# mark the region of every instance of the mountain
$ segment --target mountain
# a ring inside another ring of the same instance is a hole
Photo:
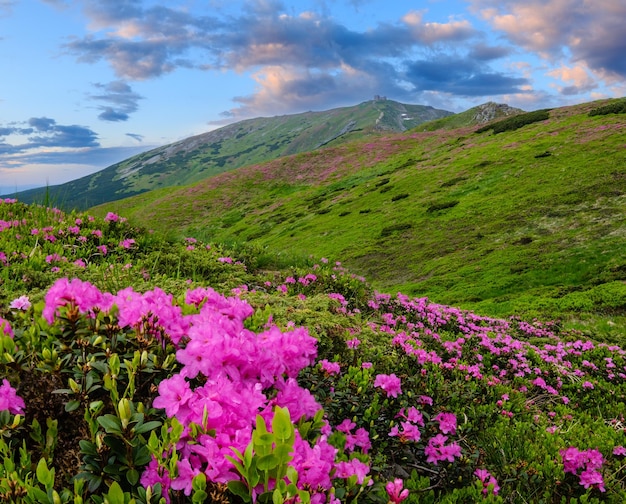
[[[381,97],[353,106],[323,111],[245,120],[137,155],[94,174],[60,185],[21,192],[16,195],[23,202],[41,202],[46,198],[58,206],[67,209],[76,208],[81,209],[163,187],[186,185],[220,173],[247,165],[297,153],[315,150],[324,146],[337,145],[350,140],[407,130],[427,121],[448,116],[453,113],[427,106],[404,104]]]
[[[496,120],[524,113],[522,109],[511,107],[506,104],[500,104],[493,102],[487,102],[463,112],[427,122],[422,125],[419,129],[422,131],[434,131],[442,129],[452,129],[471,126],[479,124],[484,124]]]
[[[351,270],[364,276],[385,293],[399,290],[409,295],[427,296],[439,303],[465,307],[493,315],[540,311],[558,303],[575,311],[595,310],[596,303],[605,300],[604,314],[622,318],[626,328],[626,216],[626,190],[624,137],[626,114],[588,115],[602,104],[590,103],[506,117],[494,123],[493,131],[475,127],[427,132],[417,130],[355,141],[235,170],[209,178],[189,187],[163,189],[92,209],[97,215],[112,210],[152,228],[221,243],[245,242],[280,251],[288,258],[312,256],[339,259]]]

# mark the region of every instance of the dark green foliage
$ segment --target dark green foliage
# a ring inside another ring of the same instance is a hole
[[[595,108],[590,111],[588,115],[591,117],[594,116],[613,114],[619,114],[626,113],[626,99],[621,99],[623,100],[614,101],[606,105]]]
[[[513,131],[530,124],[549,119],[549,113],[550,109],[543,109],[513,116],[503,120],[488,124],[476,130],[476,133],[482,133],[491,130],[496,134],[508,131]]]
[[[413,228],[411,223],[399,223],[401,224],[397,224],[390,226],[384,227],[381,232],[381,237],[385,237],[398,232]]]
[[[426,210],[427,213],[434,213],[443,210],[451,208],[459,204],[459,200],[451,200],[447,201],[436,202],[430,205]]]
[[[399,194],[392,197],[391,200],[393,202],[410,197],[408,193],[401,193],[403,194]]]

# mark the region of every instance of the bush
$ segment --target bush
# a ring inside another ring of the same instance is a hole
[[[601,115],[616,114],[626,113],[626,99],[621,99],[623,100],[614,101],[606,105],[595,108],[588,113],[589,117]]]
[[[543,109],[535,111],[517,115],[492,123],[486,125],[476,130],[476,133],[482,133],[491,130],[496,134],[508,131],[513,131],[529,124],[549,119],[549,113],[550,109]]]

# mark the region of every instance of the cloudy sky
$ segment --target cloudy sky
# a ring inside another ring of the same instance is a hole
[[[407,103],[423,104],[458,112],[491,100],[531,110],[626,95],[626,1],[620,0],[171,0],[0,0],[0,195],[26,186],[62,183],[93,172],[138,153],[245,118],[280,115],[357,104],[379,95]]]

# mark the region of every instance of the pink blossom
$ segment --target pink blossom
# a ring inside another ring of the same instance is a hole
[[[489,486],[492,485],[492,491],[494,495],[497,495],[500,489],[496,478],[491,475],[486,469],[476,469],[474,473],[479,479],[483,484],[483,494],[486,495],[489,493]]]
[[[445,434],[456,434],[457,420],[455,415],[451,413],[439,413],[434,419],[439,422],[441,432]]]
[[[403,489],[403,479],[397,478],[392,482],[388,482],[385,487],[386,490],[389,497],[389,501],[394,504],[398,504],[407,498],[409,494],[409,489]]]
[[[16,390],[12,387],[7,379],[3,379],[2,385],[0,387],[0,411],[7,410],[12,414],[23,414],[25,405],[24,401],[21,397],[17,395]],[[1,318],[0,323],[1,325]]]
[[[449,462],[453,462],[455,457],[461,457],[461,447],[455,442],[445,445],[445,443],[448,439],[448,437],[441,434],[438,434],[429,440],[428,444],[425,448],[424,451],[427,456],[427,462],[437,465],[439,461],[447,460]]]
[[[388,375],[382,374],[378,374],[375,379],[374,386],[381,388],[387,393],[387,397],[392,397],[396,398],[400,394],[402,393],[401,388],[401,380],[394,374]]]
[[[116,214],[112,212],[108,212],[105,217],[104,220],[106,222],[118,222],[120,219],[119,215]]]
[[[349,462],[338,462],[336,465],[337,472],[336,477],[346,479],[353,475],[357,475],[357,483],[362,485],[370,469],[368,465],[353,457]]]
[[[626,448],[623,446],[618,446],[614,448],[612,454],[618,456],[626,456]]]
[[[329,362],[328,360],[324,359],[319,361],[319,363],[324,371],[330,375],[340,374],[340,364],[336,362]]]
[[[28,296],[26,295],[22,295],[11,302],[9,306],[10,308],[24,311],[28,310],[31,306],[31,303]]]
[[[2,333],[7,336],[14,338],[14,333],[9,322],[0,316],[0,333]]]

